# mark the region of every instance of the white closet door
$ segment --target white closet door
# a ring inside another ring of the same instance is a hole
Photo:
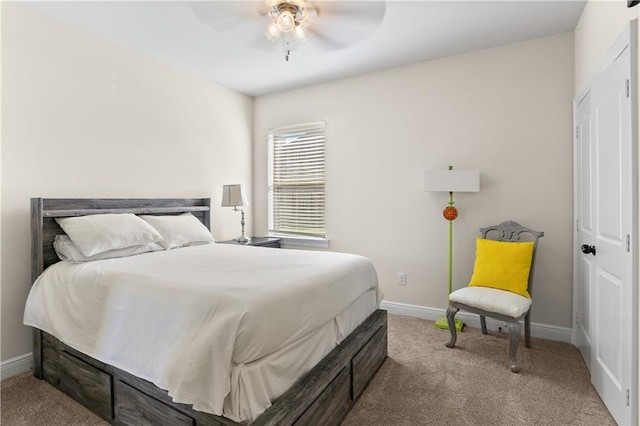
[[[636,389],[637,371],[632,364],[633,354],[637,352],[632,344],[637,333],[634,286],[634,267],[637,262],[632,236],[638,235],[634,218],[637,213],[634,179],[637,175],[637,165],[632,144],[631,71],[630,31],[626,31],[612,51],[608,65],[594,77],[589,93],[576,106],[576,216],[577,224],[576,271],[577,275],[576,296],[577,344],[590,368],[593,385],[618,424],[625,425],[637,422],[637,413],[632,409],[637,403]]]

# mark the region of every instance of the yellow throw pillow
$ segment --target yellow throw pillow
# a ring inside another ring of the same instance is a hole
[[[528,281],[534,246],[534,242],[505,242],[476,238],[476,256],[473,274],[469,286],[481,286],[510,291],[525,297],[530,298],[528,291]]]

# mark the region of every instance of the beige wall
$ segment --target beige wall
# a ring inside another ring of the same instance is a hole
[[[55,197],[213,197],[214,206],[212,224],[216,239],[229,239],[240,233],[239,215],[217,206],[224,183],[251,183],[252,99],[164,65],[155,60],[120,48],[49,20],[18,4],[2,2],[2,189],[2,279],[1,283],[2,313],[2,361],[31,351],[31,331],[22,325],[24,304],[30,284],[29,229],[29,198],[34,196]]]
[[[575,89],[576,93],[585,88],[605,56],[616,40],[632,19],[638,19],[640,5],[633,8],[627,8],[625,0],[599,0],[588,2],[578,23],[575,30]]]
[[[455,194],[459,215],[454,226],[454,289],[467,285],[472,270],[477,229],[509,218],[545,232],[540,248],[533,294],[536,303],[531,315],[534,322],[571,328],[572,294],[572,99],[574,90],[573,33],[567,33],[446,58],[257,98],[254,107],[254,229],[259,233],[267,232],[266,167],[266,137],[269,127],[323,120],[327,122],[327,228],[332,250],[359,253],[373,259],[386,300],[437,308],[447,307],[447,223],[440,215],[448,194],[421,192],[421,170],[445,169],[450,164],[457,168],[478,168],[481,172],[481,193]],[[396,272],[407,272],[407,286],[396,285]]]

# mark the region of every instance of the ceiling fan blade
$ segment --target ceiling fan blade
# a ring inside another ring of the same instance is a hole
[[[305,51],[307,48],[312,51],[322,53],[339,50],[346,48],[349,44],[342,39],[327,31],[321,31],[316,28],[309,29],[310,34],[308,39],[305,43]]]
[[[311,34],[309,39],[313,38],[325,44],[326,44],[326,51],[340,50],[356,43],[365,38],[372,33],[371,28],[366,26],[346,25],[339,25],[337,21],[333,21],[330,23],[320,23],[309,31]]]
[[[329,2],[315,3],[315,6],[318,11],[318,15],[323,19],[328,16],[334,17],[338,15],[347,18],[351,21],[373,21],[379,25],[383,20],[386,10],[386,2],[374,1],[327,1]]]
[[[260,17],[265,16],[268,11],[266,3],[259,1],[220,1],[214,2],[208,1],[197,2],[189,2],[189,6],[198,19],[208,27],[217,31],[228,31],[240,27],[255,24],[255,21],[260,21]]]
[[[342,31],[361,32],[371,33],[380,26],[382,20],[376,20],[369,18],[356,18],[353,16],[338,14],[326,15],[319,17],[313,27],[321,28],[321,31],[334,31],[338,32]]]
[[[318,17],[308,29],[311,34],[307,43],[317,45],[324,45],[317,48],[325,52],[343,49],[365,38],[381,25],[387,8],[385,2],[362,2],[356,1],[346,2],[329,2],[315,3],[313,7],[317,8]]]

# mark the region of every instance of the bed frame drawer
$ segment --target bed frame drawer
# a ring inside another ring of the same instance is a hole
[[[295,423],[296,426],[301,425],[339,425],[346,415],[351,406],[350,374],[348,368],[344,368],[338,375],[311,405],[307,410]]]
[[[379,329],[376,333],[362,349],[352,358],[353,393],[354,400],[358,398],[384,361],[387,355],[387,331],[385,325]]]
[[[111,420],[113,417],[111,401],[112,397],[111,390],[112,377],[79,359],[65,352],[60,352],[58,357],[45,361],[43,367],[45,379],[68,395],[104,418]]]
[[[144,426],[170,425],[175,426],[191,426],[195,425],[195,420],[189,416],[143,393],[123,382],[117,379],[115,383],[115,417],[117,425]]]

